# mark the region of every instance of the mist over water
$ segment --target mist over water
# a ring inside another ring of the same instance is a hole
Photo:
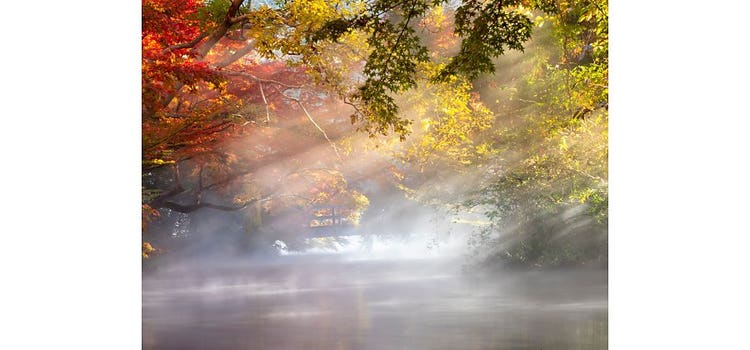
[[[604,270],[501,272],[478,272],[464,268],[468,253],[465,234],[454,233],[437,240],[433,233],[412,233],[407,238],[371,237],[349,237],[348,243],[339,245],[336,250],[316,248],[301,252],[285,252],[277,256],[238,257],[173,265],[143,276],[143,349],[603,349],[607,347],[607,276]]]
[[[572,19],[570,13],[554,22],[535,15],[536,35],[518,52],[512,50],[493,60],[494,74],[439,83],[426,79],[462,47],[450,28],[460,2],[448,2],[415,25],[420,39],[434,55],[414,76],[420,83],[406,91],[393,91],[399,118],[410,122],[408,137],[402,140],[395,125],[385,123],[386,134],[368,134],[371,117],[358,116],[359,108],[343,97],[363,85],[368,41],[356,36],[332,46],[320,46],[322,70],[325,83],[313,88],[303,65],[285,66],[281,60],[256,60],[243,69],[255,79],[229,80],[227,94],[243,102],[231,116],[242,121],[242,133],[212,145],[210,155],[189,155],[171,167],[155,167],[143,176],[153,193],[178,193],[155,204],[161,215],[149,223],[144,238],[153,252],[144,262],[142,300],[143,349],[607,349],[607,321],[606,223],[599,225],[589,214],[593,202],[606,209],[607,118],[600,105],[607,73],[570,59],[582,40],[580,32],[563,39],[552,27]],[[179,206],[197,207],[204,209],[179,213]],[[577,83],[572,73],[594,78]],[[191,109],[203,102],[184,97]],[[181,142],[168,151],[180,151]]]
[[[175,220],[168,242],[178,247],[154,258],[149,269],[144,269],[142,299],[143,349],[383,349],[607,349],[607,271],[602,269],[541,271],[481,270],[471,265],[481,258],[470,244],[470,238],[487,219],[481,214],[436,209],[405,197],[404,192],[387,184],[389,160],[384,156],[370,153],[338,167],[347,177],[348,189],[355,189],[368,197],[369,203],[353,236],[297,239],[307,233],[295,231],[295,218],[278,210],[263,218],[264,229],[244,230],[246,219],[241,213],[202,211]],[[261,167],[254,175],[256,186],[269,189],[284,188],[277,196],[305,193],[306,188],[284,175],[296,173],[279,163]],[[471,188],[481,170],[474,173],[427,182],[430,188],[451,190]],[[325,143],[296,156],[311,164],[332,150]]]

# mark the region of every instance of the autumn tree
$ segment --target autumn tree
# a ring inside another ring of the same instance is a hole
[[[291,161],[295,152],[310,146],[298,141],[279,147],[274,141],[286,132],[297,130],[295,124],[283,119],[292,114],[301,116],[330,147],[334,162],[341,160],[335,133],[321,126],[315,112],[338,104],[347,106],[351,123],[358,129],[372,135],[395,135],[403,141],[413,129],[412,120],[400,114],[398,98],[421,84],[426,84],[437,93],[447,95],[453,88],[461,96],[444,118],[435,118],[430,127],[434,144],[455,148],[464,163],[477,154],[476,146],[455,135],[454,128],[463,136],[486,127],[486,111],[470,91],[469,80],[494,70],[493,59],[511,50],[522,50],[532,32],[533,22],[529,7],[554,12],[554,3],[545,1],[469,1],[460,3],[420,0],[338,1],[302,0],[261,3],[239,0],[183,1],[169,0],[143,0],[142,53],[144,221],[152,220],[163,208],[188,213],[201,209],[237,210],[267,199],[275,193],[242,193],[243,183],[251,182],[261,164]],[[444,8],[455,14],[450,28],[442,27],[443,34],[457,38],[457,49],[436,60],[433,46],[426,40],[423,23],[433,19]],[[256,144],[252,151],[238,152],[234,141],[251,136]],[[465,125],[467,118],[475,118],[479,124]]]
[[[558,1],[552,11],[542,12],[524,9],[536,28],[533,38],[526,46],[526,53],[506,56],[493,61],[497,75],[479,75],[473,81],[463,83],[459,77],[452,78],[457,86],[442,94],[439,89],[426,95],[415,95],[409,105],[422,129],[418,136],[404,145],[400,157],[405,160],[403,168],[413,174],[406,188],[415,198],[464,211],[478,211],[488,218],[486,225],[479,227],[474,242],[480,255],[491,261],[497,260],[528,265],[547,266],[606,263],[608,192],[607,168],[608,164],[608,17],[606,1]],[[449,21],[456,13],[444,16]]]

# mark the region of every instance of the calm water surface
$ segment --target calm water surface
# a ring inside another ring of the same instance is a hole
[[[365,260],[348,260],[333,256],[287,256],[273,263],[247,263],[166,271],[145,275],[143,283],[143,349],[331,349],[452,349],[607,349],[607,271],[595,270],[567,272],[502,272],[481,276],[462,272],[461,259]]]

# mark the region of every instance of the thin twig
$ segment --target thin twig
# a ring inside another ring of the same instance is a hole
[[[316,122],[308,112],[302,103],[297,99],[293,99],[302,109],[309,120],[323,135],[326,140],[327,140],[332,147],[339,161],[343,161],[340,155],[334,142],[329,138],[327,134]]]
[[[228,75],[241,76],[248,77],[255,80],[259,82],[271,83],[286,87],[287,88],[303,88],[305,85],[291,85],[286,83],[271,79],[267,79],[261,78],[249,73],[235,71],[229,70],[224,71],[224,73]]]
[[[266,113],[266,123],[269,124],[270,124],[270,110],[269,105],[266,98],[263,88],[263,83],[261,82],[259,82],[260,91],[265,105]]]

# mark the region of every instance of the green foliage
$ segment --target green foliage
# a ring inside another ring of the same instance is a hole
[[[279,0],[266,4],[245,5],[235,15],[243,19],[233,23],[233,40],[253,44],[253,51],[265,61],[285,62],[292,70],[306,74],[297,84],[312,83],[356,109],[350,120],[371,136],[392,135],[403,143],[386,143],[395,156],[400,185],[410,197],[452,208],[484,211],[491,224],[476,236],[488,255],[529,265],[563,265],[602,258],[601,230],[606,231],[608,203],[608,20],[606,0],[569,1],[565,0],[469,0],[456,3],[431,0]],[[222,108],[193,110],[189,116],[165,117],[151,129],[144,124],[144,145],[158,145],[183,130],[202,137],[194,144],[182,141],[144,153],[144,169],[173,163],[173,151],[189,149],[192,154],[214,154],[213,132],[202,136],[202,131],[222,128],[230,109],[246,108],[246,114],[263,114],[266,105],[251,113],[245,104],[216,97]],[[307,169],[296,172],[288,182],[307,184],[299,188],[286,188],[287,196],[255,208],[253,226],[263,226],[262,212],[336,202],[354,209],[353,222],[370,203],[366,196],[348,187],[345,177],[339,172]],[[195,13],[202,31],[207,32],[223,23],[230,0],[209,0]],[[216,158],[204,167],[208,175],[219,174],[235,162]],[[559,235],[573,224],[564,214],[573,208],[581,210],[574,235]],[[262,190],[252,188],[235,197],[241,202],[260,197]],[[496,233],[513,236],[512,242],[496,241]],[[150,50],[160,54],[163,50],[155,40]],[[160,193],[144,191],[144,202]],[[194,69],[202,73],[211,69],[205,64]],[[169,44],[187,42],[188,34]],[[201,116],[206,122],[190,128]],[[197,89],[198,84],[188,84],[187,88]],[[226,82],[217,80],[214,89]],[[222,48],[235,48],[236,42]]]
[[[455,32],[463,38],[459,52],[441,72],[435,77],[441,81],[451,75],[461,74],[473,79],[481,73],[494,72],[495,68],[492,59],[504,54],[507,49],[523,50],[523,43],[531,37],[532,22],[530,18],[531,13],[523,8],[520,0],[500,1],[492,1],[470,0],[465,2],[456,10],[455,21]]]
[[[372,50],[368,57],[363,72],[367,78],[353,98],[360,101],[366,106],[361,116],[367,121],[365,129],[372,134],[378,133],[387,136],[390,127],[403,139],[408,132],[409,122],[398,116],[398,108],[394,99],[389,93],[398,93],[417,87],[415,73],[418,64],[429,61],[428,49],[422,45],[419,37],[410,25],[411,21],[424,14],[428,7],[426,3],[418,1],[413,1],[410,8],[404,9],[399,13],[401,20],[395,23],[389,20],[373,22],[372,33],[367,41]]]
[[[440,19],[444,8],[441,1],[414,0],[410,1],[380,0],[364,4],[356,2],[334,7],[340,12],[320,17],[326,22],[308,27],[315,31],[302,42],[317,45],[326,42],[336,42],[343,36],[354,31],[365,32],[368,53],[363,71],[364,81],[355,91],[343,96],[357,105],[357,111],[352,116],[352,122],[361,122],[361,129],[373,135],[387,135],[392,132],[403,140],[411,131],[411,121],[399,115],[397,95],[417,87],[417,76],[420,65],[430,62],[430,52],[417,31],[418,24],[434,15],[437,24],[445,21]],[[463,76],[473,80],[481,73],[494,71],[493,59],[505,53],[507,49],[523,50],[523,43],[530,38],[533,24],[530,18],[532,12],[522,4],[545,10],[552,9],[550,1],[477,1],[462,2],[455,11],[455,34],[461,39],[460,50],[441,69],[430,76],[433,83],[450,81],[454,76]],[[303,55],[302,59],[306,64],[316,63],[312,56]],[[341,8],[351,10],[345,14]]]
[[[411,121],[399,114],[398,95],[417,87],[417,74],[419,65],[430,62],[430,52],[420,36],[420,22],[444,10],[443,2],[431,0],[380,0],[376,1],[348,0],[327,1],[317,0],[279,1],[268,5],[264,4],[250,8],[246,6],[240,10],[250,24],[247,36],[254,39],[257,52],[268,59],[284,59],[291,65],[304,65],[316,82],[328,86],[357,109],[350,119],[371,135],[397,134],[402,140],[411,132]],[[548,1],[486,1],[474,0],[461,3],[455,10],[454,32],[460,39],[460,49],[442,68],[431,76],[433,82],[446,82],[458,75],[473,79],[481,73],[494,71],[493,59],[502,55],[508,50],[524,50],[523,43],[530,38],[533,25],[531,9],[553,10],[552,3]],[[347,68],[348,75],[339,73],[333,68],[342,61],[331,59],[331,47],[341,48],[342,37],[346,46],[364,57],[364,67],[360,70]],[[222,9],[229,7],[229,0],[210,0],[199,11],[198,16],[207,27],[223,20]],[[355,82],[348,81],[354,74],[363,78]],[[357,42],[349,40],[354,32]]]
[[[518,85],[510,99],[521,107],[508,117],[516,125],[505,133],[507,145],[526,145],[505,161],[495,162],[495,166],[504,170],[499,177],[490,179],[471,205],[484,205],[494,209],[499,231],[514,227],[513,233],[520,237],[515,244],[507,245],[498,256],[506,260],[541,266],[553,266],[589,262],[606,262],[606,232],[608,204],[608,115],[607,106],[608,94],[607,25],[606,2],[588,1],[577,3],[560,2],[559,12],[547,18],[551,25],[549,35],[554,45],[535,46],[532,67]],[[558,233],[571,225],[549,224],[556,221],[562,210],[578,204],[590,220],[576,229],[583,234],[558,237]]]
[[[224,20],[227,10],[231,4],[231,0],[209,0],[204,2],[203,1],[203,6],[198,8],[197,12],[197,16],[201,23],[205,27],[211,27],[216,25],[220,23]]]
[[[482,211],[491,222],[475,236],[475,245],[488,262],[499,261],[530,266],[560,266],[606,262],[606,233],[608,205],[608,75],[606,2],[559,2],[531,22],[533,13],[524,8],[528,3],[506,3],[517,6],[490,10],[485,2],[465,2],[466,8],[456,10],[456,26],[463,37],[458,55],[418,73],[431,77],[442,77],[422,86],[421,93],[409,94],[401,101],[415,122],[414,139],[407,141],[401,156],[405,163],[404,168],[417,173],[411,175],[412,183],[407,186],[412,197],[465,210]],[[507,48],[518,47],[491,41],[471,32],[499,34],[483,26],[483,15],[517,21],[513,38],[526,40],[532,26],[537,28],[534,40],[525,45],[526,54],[492,60]],[[472,46],[479,54],[460,62],[465,47]],[[575,209],[577,214],[572,220],[567,213]],[[497,75],[478,74],[493,71],[497,67]],[[495,105],[486,106],[487,101],[495,101]],[[546,4],[536,3],[534,7],[541,8]],[[472,83],[467,77],[477,76]]]

